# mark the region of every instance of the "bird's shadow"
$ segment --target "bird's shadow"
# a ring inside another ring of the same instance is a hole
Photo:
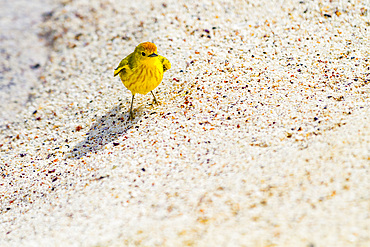
[[[70,150],[66,155],[66,158],[79,159],[90,154],[95,153],[103,148],[108,144],[117,139],[121,136],[127,133],[127,131],[133,127],[139,120],[141,116],[137,116],[134,120],[129,120],[129,117],[126,111],[122,110],[122,105],[120,104],[115,106],[104,115],[100,117],[98,117],[92,125],[90,129],[86,134],[86,138],[82,141],[74,146]]]

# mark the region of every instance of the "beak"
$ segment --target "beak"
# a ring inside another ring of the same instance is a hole
[[[159,56],[155,53],[153,53],[148,56],[149,57],[154,57]]]

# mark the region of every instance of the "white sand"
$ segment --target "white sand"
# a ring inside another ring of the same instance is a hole
[[[369,6],[368,2],[282,1],[275,4],[265,1],[255,4],[244,1],[139,1],[129,4],[124,1],[91,1],[75,0],[59,8],[43,28],[55,37],[54,48],[40,87],[36,89],[36,99],[28,104],[23,111],[24,121],[1,129],[0,246],[303,246],[370,246],[370,135],[369,82],[370,78]],[[131,95],[118,78],[113,78],[113,68],[142,41],[153,41],[158,47],[158,53],[169,58],[173,67],[165,74],[162,84],[155,90],[161,105],[153,105],[151,95],[139,96],[135,99],[135,121],[128,121],[128,112]]]
[[[45,41],[38,35],[41,30],[39,26],[43,19],[42,15],[48,13],[56,3],[57,0],[11,0],[0,0],[0,103],[0,125],[4,125],[13,121],[23,121],[23,117],[20,113],[29,100],[31,102],[36,93],[32,90],[41,83],[38,78],[47,60],[49,47],[45,46]]]

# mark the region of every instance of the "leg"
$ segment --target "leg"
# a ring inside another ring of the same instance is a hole
[[[154,102],[157,104],[158,103],[154,94],[152,90],[151,93],[152,94],[154,98]]]
[[[130,110],[130,119],[134,119],[132,111],[133,104],[134,98],[134,94],[132,94],[132,98]]]

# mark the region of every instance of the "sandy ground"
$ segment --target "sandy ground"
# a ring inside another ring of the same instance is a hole
[[[16,0],[12,1],[6,0],[0,0],[0,98],[0,125],[4,125],[10,122],[19,121],[23,121],[23,116],[20,114],[28,101],[32,101],[35,94],[34,90],[39,84],[39,77],[44,67],[48,57],[49,47],[45,45],[45,41],[38,35],[41,31],[39,25],[51,9],[56,6],[56,0],[33,0],[32,2],[25,0]]]
[[[0,246],[370,246],[370,131],[369,84],[370,78],[369,1],[280,1],[273,3],[269,1],[161,1],[91,1],[77,0],[64,2],[40,28],[47,34],[53,49],[32,99],[22,108],[22,121],[6,123],[0,130],[1,169],[0,196]],[[137,96],[134,107],[135,120],[127,120],[131,94],[113,74],[113,68],[142,41],[153,41],[158,47],[158,52],[173,63],[156,92],[160,105],[153,104],[151,95]]]

